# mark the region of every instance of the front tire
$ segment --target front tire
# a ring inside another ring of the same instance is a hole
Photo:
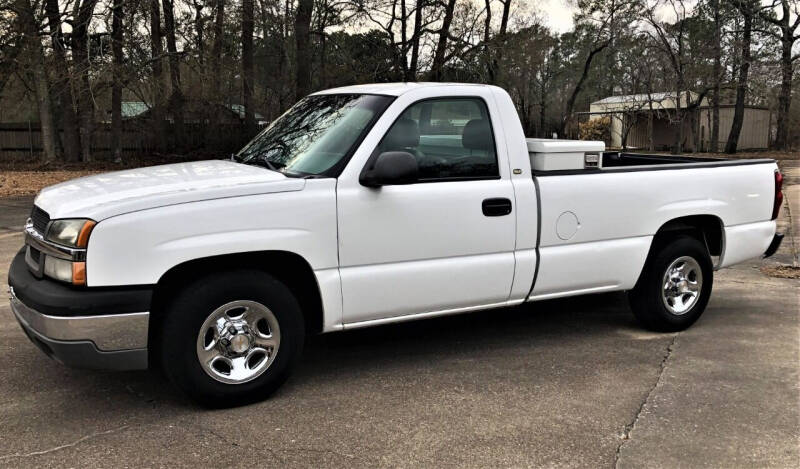
[[[661,332],[673,332],[683,330],[692,325],[703,313],[709,300],[713,284],[713,265],[705,245],[696,238],[686,235],[679,235],[673,238],[657,240],[635,287],[628,294],[630,306],[637,320],[646,328]]]
[[[204,277],[181,289],[167,307],[160,336],[160,358],[164,372],[177,387],[196,402],[209,407],[229,407],[245,404],[266,398],[284,383],[301,355],[305,332],[302,312],[296,299],[285,285],[270,275],[256,270],[241,270]]]

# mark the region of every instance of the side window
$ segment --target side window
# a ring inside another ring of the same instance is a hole
[[[414,155],[418,162],[420,180],[477,179],[498,177],[499,173],[494,140],[487,109],[483,100],[476,98],[448,98],[422,101],[407,108],[391,127],[379,145],[378,152],[393,151],[406,151]]]

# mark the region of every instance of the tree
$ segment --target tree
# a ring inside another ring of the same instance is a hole
[[[111,145],[114,161],[121,162],[122,158],[122,113],[121,108],[122,104],[123,70],[123,29],[124,7],[124,0],[114,0],[112,8],[112,42],[113,66],[112,105],[112,130]]]
[[[75,101],[70,83],[70,68],[67,58],[62,25],[61,13],[58,0],[46,0],[45,7],[52,44],[55,78],[53,84],[56,114],[60,117],[60,123],[63,130],[62,146],[65,158],[69,161],[80,161],[81,153],[80,133],[78,126],[78,119],[75,109]]]
[[[789,111],[791,107],[794,64],[800,57],[800,52],[793,54],[794,45],[800,38],[800,2],[788,0],[772,0],[768,7],[760,9],[759,13],[762,18],[772,24],[776,30],[769,32],[780,41],[781,47],[780,65],[781,69],[781,81],[777,111],[777,130],[774,145],[776,149],[788,149],[789,141]],[[775,12],[776,7],[780,7],[781,13],[779,18]]]
[[[222,47],[224,39],[225,0],[216,0],[213,41],[212,52],[212,78],[213,82],[212,91],[213,100],[219,100],[222,93],[221,87]]]
[[[637,0],[578,0],[579,12],[575,17],[576,31],[586,37],[586,46],[581,73],[571,92],[567,101],[560,134],[565,136],[572,119],[576,99],[581,92],[589,76],[594,59],[603,51],[610,46],[618,34],[619,30],[627,25],[626,21],[620,24],[622,18],[628,18],[633,15],[634,8],[637,4]]]
[[[163,47],[162,38],[160,4],[159,0],[150,0],[150,12],[149,16],[150,26],[150,45],[151,55],[150,60],[151,64],[152,76],[151,90],[153,98],[151,109],[153,127],[152,132],[155,137],[155,147],[157,151],[163,151],[166,146],[166,141],[164,125],[165,121],[164,116],[164,89],[163,66]]]
[[[717,152],[719,149],[720,103],[720,86],[722,70],[721,62],[722,58],[721,37],[722,24],[720,6],[720,0],[711,0],[711,6],[713,14],[714,24],[714,32],[713,47],[714,53],[713,76],[713,85],[711,97],[712,105],[712,123],[710,133],[710,152]]]
[[[299,99],[307,95],[311,92],[311,71],[310,30],[313,8],[313,0],[299,0],[297,9],[295,15],[295,27],[296,65],[295,98]]]
[[[736,7],[744,18],[744,22],[741,43],[741,63],[738,76],[735,109],[731,129],[729,133],[725,148],[725,152],[731,154],[736,153],[738,142],[742,127],[744,118],[744,109],[747,87],[748,75],[751,63],[751,46],[754,10],[755,9],[751,2],[747,0],[736,0]]]
[[[245,126],[246,130],[249,135],[254,135],[256,127],[255,122],[255,115],[253,107],[253,87],[255,80],[254,73],[253,54],[254,0],[242,0],[242,73],[243,103],[245,111]]]
[[[444,16],[441,27],[438,33],[438,40],[431,69],[431,76],[433,81],[442,81],[442,71],[445,61],[445,57],[447,45],[447,41],[450,34],[450,28],[452,23],[456,0],[448,0],[447,4],[445,5]]]
[[[18,17],[17,25],[25,43],[24,51],[30,61],[29,65],[39,112],[42,144],[44,152],[43,156],[45,161],[53,161],[59,157],[57,134],[50,95],[50,85],[45,65],[45,59],[40,38],[39,24],[36,20],[33,7],[29,0],[15,0],[13,9]]]
[[[91,63],[89,45],[89,29],[98,0],[76,0],[73,9],[74,22],[72,27],[73,71],[74,69],[73,84],[77,90],[77,101],[82,159],[85,163],[92,160],[92,146],[94,127],[94,103],[90,78]]]
[[[180,58],[177,51],[176,28],[174,14],[173,0],[162,0],[164,23],[170,73],[171,92],[168,106],[174,122],[174,129],[175,145],[180,148],[184,142],[184,117],[183,113],[184,101],[181,84]]]

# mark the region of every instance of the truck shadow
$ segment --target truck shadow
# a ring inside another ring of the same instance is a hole
[[[641,333],[641,327],[635,322],[624,293],[615,292],[531,303],[516,306],[340,332],[312,337],[307,340],[302,362],[292,381],[298,387],[305,380],[315,381],[348,374],[363,375],[375,370],[384,373],[394,368],[425,367],[447,360],[469,359],[477,354],[519,353],[521,348],[534,353],[547,353],[548,347],[555,344],[566,345],[575,342],[590,342],[598,337],[619,338],[620,334],[629,336]]]

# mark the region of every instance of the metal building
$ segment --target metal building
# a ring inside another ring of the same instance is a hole
[[[654,150],[669,150],[674,145],[677,121],[675,92],[661,92],[659,93],[613,96],[591,103],[588,119],[610,118],[610,139],[609,146],[621,148],[624,141],[626,148],[641,148],[646,150],[649,146],[651,124]],[[710,136],[712,109],[704,97],[698,104],[698,93],[683,92],[680,98],[680,105],[684,114],[683,125],[682,147],[686,151],[708,151],[710,147]],[[771,114],[767,108],[751,106],[745,106],[744,119],[738,142],[738,150],[767,149],[769,144]],[[726,144],[733,120],[734,112],[734,105],[720,105],[719,143],[718,147],[721,151]]]

